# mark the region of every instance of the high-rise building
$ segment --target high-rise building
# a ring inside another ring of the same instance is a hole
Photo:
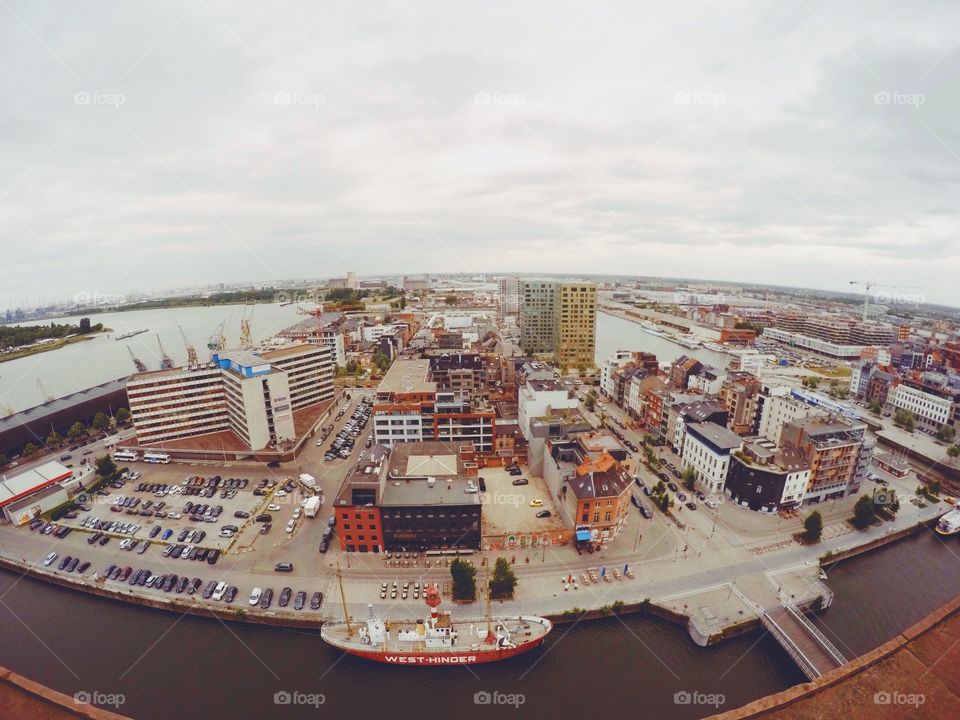
[[[525,352],[536,355],[552,355],[556,363],[564,368],[591,367],[595,365],[596,301],[596,286],[592,283],[544,281],[524,281],[520,288],[520,305],[521,347]]]
[[[498,321],[500,325],[517,323],[518,319],[520,304],[520,280],[515,277],[503,277],[498,279]]]

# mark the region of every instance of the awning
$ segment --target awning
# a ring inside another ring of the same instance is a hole
[[[591,532],[588,530],[576,530],[576,541],[587,541],[591,540]]]

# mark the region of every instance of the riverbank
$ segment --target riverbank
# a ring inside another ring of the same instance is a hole
[[[70,345],[94,339],[98,335],[113,332],[111,328],[104,328],[98,331],[54,341],[26,348],[8,353],[0,354],[0,363],[40,354],[55,350],[58,350]]]

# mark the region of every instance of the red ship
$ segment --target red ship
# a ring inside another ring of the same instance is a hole
[[[430,618],[411,621],[387,622],[377,615],[372,604],[368,605],[368,617],[363,624],[352,623],[348,618],[341,622],[326,622],[321,629],[321,637],[329,644],[343,651],[366,659],[389,664],[429,666],[448,665],[465,665],[495,662],[523,654],[541,646],[552,628],[550,620],[535,616],[504,617],[453,621],[449,612],[437,610],[441,600],[437,586],[432,584],[425,587],[425,601],[430,609]]]

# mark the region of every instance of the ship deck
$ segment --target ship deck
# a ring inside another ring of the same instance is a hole
[[[414,630],[417,624],[412,621],[388,622],[389,638],[385,644],[374,646],[360,640],[358,628],[364,626],[365,620],[352,621],[352,633],[348,633],[346,622],[325,622],[321,629],[321,637],[331,644],[348,650],[367,651],[375,650],[393,653],[414,652],[420,654],[448,654],[452,651],[477,650],[497,650],[497,642],[486,642],[487,628],[487,619],[479,618],[474,620],[458,620],[453,622],[453,628],[459,633],[458,642],[452,647],[431,648],[420,642],[398,641],[397,636],[400,630]],[[519,646],[542,640],[553,629],[550,621],[534,616],[493,618],[493,627],[500,623],[509,630],[512,642]]]

